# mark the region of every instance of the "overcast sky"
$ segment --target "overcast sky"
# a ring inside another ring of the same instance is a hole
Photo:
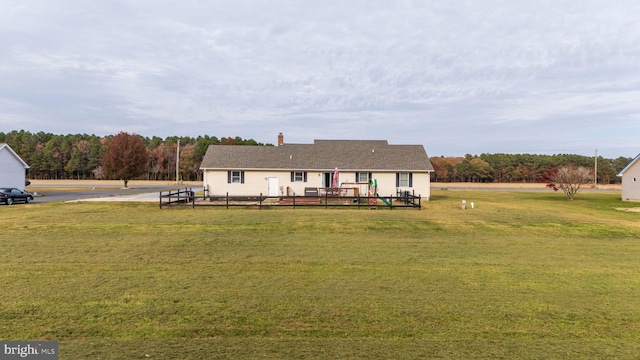
[[[349,139],[388,140],[393,144],[423,144],[430,156],[496,153],[577,154],[632,157],[640,153],[640,0],[383,0],[235,0],[231,1],[203,0],[95,0],[0,0],[0,131],[23,130],[67,134],[84,133],[104,136],[124,131],[150,136],[237,136],[274,144],[280,131],[288,143],[309,143],[316,139]]]

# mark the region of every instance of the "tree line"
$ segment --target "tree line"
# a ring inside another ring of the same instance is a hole
[[[117,179],[112,171],[105,171],[105,160],[113,166],[113,156],[105,158],[109,146],[123,146],[110,144],[116,135],[101,137],[96,135],[80,134],[57,135],[43,132],[33,133],[23,130],[6,133],[0,132],[0,142],[6,143],[26,162],[30,165],[29,179]],[[464,157],[430,157],[434,170],[432,181],[447,182],[545,182],[551,171],[566,165],[594,168],[595,162],[594,157],[567,154],[549,155],[515,154],[490,154],[472,155],[468,154]],[[199,167],[209,145],[231,145],[274,146],[238,137],[220,137],[205,135],[196,138],[172,136],[163,139],[159,137],[140,137],[145,152],[144,163],[135,178],[150,180],[176,180],[176,163],[178,141],[180,146],[179,172],[180,180],[201,180],[202,176]],[[624,157],[613,159],[598,157],[598,183],[607,184],[621,182],[617,175],[632,159]]]
[[[29,179],[120,179],[109,171],[105,171],[105,163],[111,158],[104,158],[110,146],[122,146],[111,142],[117,135],[101,137],[96,135],[80,134],[57,135],[43,132],[33,133],[22,130],[5,133],[0,131],[0,143],[7,143],[30,167],[28,175]],[[150,138],[136,135],[142,141],[145,163],[135,179],[176,181],[176,163],[178,142],[180,146],[179,171],[180,181],[201,180],[202,176],[199,167],[209,145],[239,145],[270,146],[274,145],[259,143],[252,139],[244,139],[237,137],[198,136],[197,138],[172,136],[163,139],[155,136]]]
[[[490,154],[472,155],[468,154],[464,157],[430,157],[434,170],[432,181],[445,182],[497,182],[506,183],[523,182],[527,183],[547,182],[549,177],[557,169],[566,165],[595,169],[596,161],[595,157],[568,154],[546,155],[518,154]],[[616,175],[633,159],[625,157],[619,157],[615,159],[609,159],[598,156],[597,161],[597,180],[599,184],[611,184],[620,183],[621,179]]]

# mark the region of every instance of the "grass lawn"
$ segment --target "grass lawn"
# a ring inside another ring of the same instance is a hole
[[[0,340],[57,340],[60,344],[60,359],[210,359],[214,358],[267,359],[335,359],[496,358],[513,359],[637,358],[640,353],[640,213],[622,212],[614,208],[639,206],[621,202],[618,193],[580,193],[573,202],[553,192],[435,191],[422,210],[370,210],[309,208],[256,210],[211,208],[175,208],[159,210],[157,204],[107,203],[55,203],[0,206]],[[474,201],[477,209],[461,210],[461,200]]]

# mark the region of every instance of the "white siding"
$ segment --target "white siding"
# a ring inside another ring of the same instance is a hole
[[[429,201],[430,199],[430,173],[413,173],[413,189],[416,195],[420,195],[424,200]]]
[[[376,173],[372,173],[372,177],[377,183],[377,191],[380,196],[396,196],[396,173]]]
[[[306,187],[318,188],[323,186],[322,182],[324,172],[312,171],[307,171],[307,182],[291,182],[291,171],[263,171],[245,170],[244,183],[228,183],[227,171],[213,170],[205,170],[203,176],[204,186],[209,189],[209,194],[219,196],[228,194],[234,196],[256,196],[260,194],[268,195],[268,177],[277,177],[279,185],[282,189],[280,194],[286,196],[288,187],[299,196],[303,196]],[[372,178],[376,180],[378,185],[378,193],[382,196],[395,196],[398,189],[402,191],[415,191],[415,195],[420,195],[428,201],[430,197],[430,178],[429,173],[413,173],[412,183],[413,187],[396,188],[396,173],[380,173],[372,172]],[[339,183],[355,182],[355,171],[340,172]]]
[[[317,188],[322,186],[322,177],[320,172],[307,172],[307,182],[291,182],[291,171],[260,171],[246,170],[244,173],[244,183],[228,183],[227,171],[221,171],[205,170],[204,175],[204,185],[208,187],[210,195],[226,195],[226,194],[238,196],[256,196],[262,193],[265,197],[268,193],[268,177],[277,177],[279,185],[283,190],[278,192],[286,197],[288,187],[297,195],[303,196],[305,187],[312,187]]]
[[[640,201],[640,161],[636,161],[632,166],[625,171],[622,177],[622,201]]]
[[[7,147],[0,149],[0,187],[14,187],[23,190],[25,189],[25,185],[26,171],[23,164],[11,154]]]
[[[416,195],[420,195],[424,199],[428,201],[430,197],[430,178],[429,173],[412,173],[412,187],[396,187],[396,172],[391,173],[373,173],[372,177],[377,180],[378,192],[382,196],[396,196],[398,190],[401,191],[406,191],[415,192]]]

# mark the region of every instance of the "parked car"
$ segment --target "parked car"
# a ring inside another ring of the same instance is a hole
[[[19,202],[30,203],[33,201],[33,194],[29,193],[16,188],[0,188],[0,203],[6,203],[7,205],[11,205],[15,202]]]

